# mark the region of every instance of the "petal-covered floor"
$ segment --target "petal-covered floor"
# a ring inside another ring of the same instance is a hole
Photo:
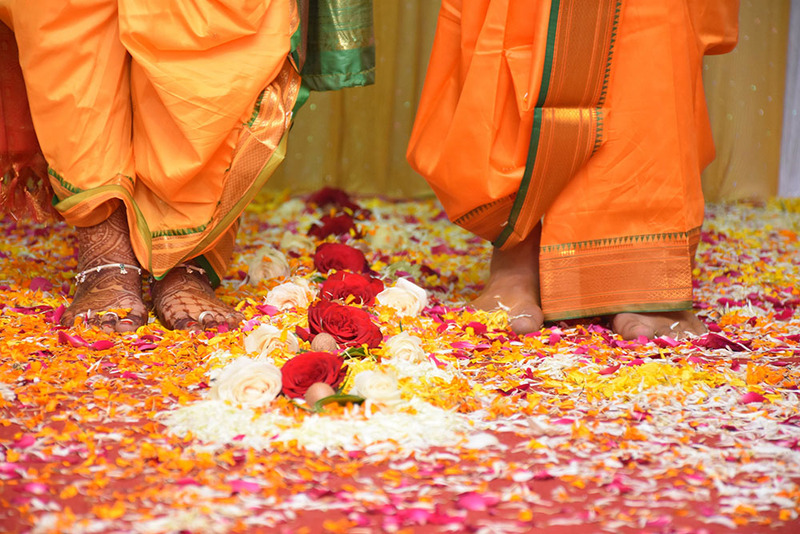
[[[800,249],[800,204],[780,200],[766,205],[709,205],[696,268],[695,303],[711,332],[699,338],[621,341],[602,319],[548,325],[539,333],[518,337],[509,332],[504,314],[476,312],[462,305],[478,293],[486,273],[489,246],[448,223],[435,201],[387,202],[377,199],[352,199],[330,190],[306,199],[264,194],[246,213],[241,229],[239,251],[219,293],[246,315],[241,331],[192,334],[167,331],[154,321],[133,335],[113,336],[80,325],[68,330],[55,325],[66,303],[76,262],[74,238],[65,226],[4,219],[0,254],[0,526],[7,532],[483,532],[800,532]],[[312,411],[301,397],[275,396],[289,373],[286,361],[307,352],[336,352],[344,361],[326,380],[360,399],[341,400]],[[343,271],[361,272],[373,287],[344,288],[334,283],[328,261]],[[322,241],[351,246],[325,258],[315,250]],[[278,380],[277,390],[253,382],[257,367]],[[339,297],[336,320],[319,304]],[[339,347],[321,341],[312,339],[317,330],[330,334]]]

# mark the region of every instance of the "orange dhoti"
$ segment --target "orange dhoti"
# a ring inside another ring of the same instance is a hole
[[[541,220],[542,226],[539,272],[542,306],[546,319],[555,320],[630,311],[673,311],[692,307],[692,262],[705,212],[699,175],[714,155],[702,83],[702,55],[727,52],[735,46],[738,23],[738,0],[551,0],[443,0],[433,51],[408,151],[409,163],[429,181],[452,221],[506,249],[523,241]]]
[[[45,0],[32,4],[26,0],[0,0],[0,19],[11,27],[16,37],[33,121],[57,199],[56,208],[70,225],[89,226],[101,222],[122,203],[127,213],[133,248],[141,265],[158,278],[178,263],[200,256],[212,277],[223,274],[231,255],[238,217],[283,157],[285,141],[301,79],[290,59],[291,39],[300,24],[296,0],[258,0],[179,2],[166,0]]]

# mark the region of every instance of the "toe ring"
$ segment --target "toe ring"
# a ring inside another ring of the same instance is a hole
[[[205,319],[206,316],[213,316],[214,314],[213,312],[209,311],[204,311],[198,315],[198,320],[200,324],[204,324],[206,322]]]
[[[105,321],[106,323],[106,318],[110,316],[112,316],[117,320],[115,321],[119,321],[120,319],[119,315],[115,312],[111,311],[107,311],[101,314],[104,323]]]

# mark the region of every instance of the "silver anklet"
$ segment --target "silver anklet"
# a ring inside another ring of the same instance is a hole
[[[113,263],[111,264],[106,264],[90,268],[80,272],[75,275],[76,282],[79,284],[83,283],[88,275],[94,273],[98,273],[104,269],[115,268],[119,269],[120,274],[128,274],[128,269],[135,270],[140,276],[143,270],[138,266],[121,263]]]

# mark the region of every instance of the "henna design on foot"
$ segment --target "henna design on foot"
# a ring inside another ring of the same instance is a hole
[[[79,272],[76,278],[76,288],[71,305],[64,313],[60,322],[62,326],[72,326],[78,317],[82,317],[88,324],[98,327],[107,332],[131,332],[146,323],[148,314],[142,298],[141,270],[131,246],[124,208],[120,207],[107,219],[95,226],[76,229],[79,245]]]

